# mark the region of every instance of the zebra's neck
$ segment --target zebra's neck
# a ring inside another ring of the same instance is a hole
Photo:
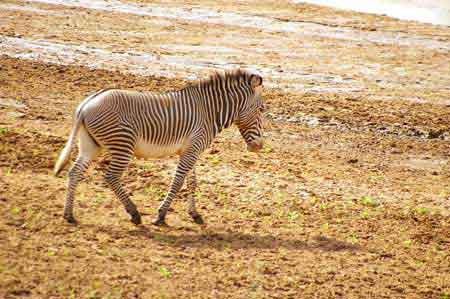
[[[238,109],[237,96],[231,96],[237,94],[232,90],[228,90],[225,88],[219,88],[211,86],[212,87],[203,87],[198,89],[200,101],[204,107],[208,124],[211,126],[213,135],[220,133],[224,129],[230,127],[233,123],[237,114]]]

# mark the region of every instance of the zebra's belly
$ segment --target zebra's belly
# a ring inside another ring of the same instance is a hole
[[[169,157],[175,155],[180,154],[186,149],[185,142],[180,142],[175,144],[165,145],[161,145],[144,142],[146,141],[141,141],[136,144],[135,155],[136,157],[141,158],[149,159],[154,158],[160,158]]]

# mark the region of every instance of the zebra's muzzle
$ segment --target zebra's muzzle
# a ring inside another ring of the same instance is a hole
[[[263,141],[260,139],[256,139],[249,142],[247,144],[247,150],[251,152],[259,152],[263,147]]]

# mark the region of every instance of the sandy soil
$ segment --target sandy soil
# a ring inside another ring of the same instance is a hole
[[[268,1],[257,2],[195,1],[67,1],[70,5],[57,5],[58,1],[6,1],[0,2],[0,209],[0,298],[448,298],[450,294],[450,155],[449,151],[450,103],[450,29],[380,16],[346,12],[316,6]],[[121,206],[101,180],[106,156],[90,172],[89,179],[80,186],[75,211],[79,226],[67,225],[62,219],[67,171],[57,178],[51,172],[54,161],[69,134],[73,110],[86,95],[105,87],[158,91],[174,90],[218,67],[246,66],[260,71],[265,79],[264,97],[268,107],[266,126],[267,147],[261,154],[248,154],[236,128],[225,131],[199,161],[199,207],[208,225],[202,228],[190,222],[183,193],[173,206],[166,229],[149,225],[170,181],[177,160],[134,161],[124,179],[145,221],[141,227],[132,226]]]

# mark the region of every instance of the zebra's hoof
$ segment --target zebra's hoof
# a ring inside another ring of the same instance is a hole
[[[140,225],[142,222],[141,217],[139,213],[138,213],[134,215],[133,215],[131,219],[131,222],[136,225]]]
[[[68,223],[73,224],[77,224],[77,220],[71,215],[70,216],[66,215],[64,215],[64,218]]]
[[[164,218],[159,217],[153,221],[152,224],[158,226],[168,226],[167,223],[166,223]]]
[[[202,225],[204,224],[204,222],[201,215],[199,214],[195,215],[192,216],[193,221],[197,224]]]

